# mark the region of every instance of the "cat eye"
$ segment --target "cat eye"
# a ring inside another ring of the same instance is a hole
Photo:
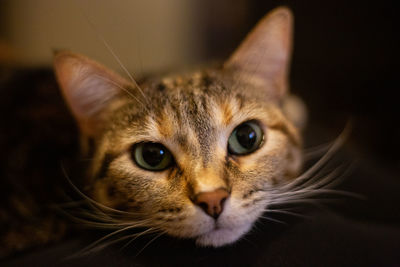
[[[138,166],[144,169],[152,171],[161,171],[166,169],[171,166],[173,162],[173,158],[171,154],[166,147],[159,143],[148,142],[139,143],[134,145],[131,152],[132,158]]]
[[[228,149],[229,153],[237,155],[243,155],[248,154],[258,149],[263,141],[263,132],[260,126],[254,121],[249,121],[241,124],[234,129],[231,135],[228,140]]]

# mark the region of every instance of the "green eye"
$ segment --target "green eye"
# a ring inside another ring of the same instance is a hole
[[[134,145],[131,153],[133,159],[138,166],[144,169],[152,171],[161,171],[166,169],[172,165],[173,159],[171,153],[163,145],[159,143],[146,142],[144,143],[139,143]]]
[[[243,155],[248,154],[258,149],[261,144],[263,140],[263,132],[260,127],[256,122],[252,121],[248,121],[241,124],[234,129],[231,135],[228,140],[228,149],[229,153],[237,155]]]

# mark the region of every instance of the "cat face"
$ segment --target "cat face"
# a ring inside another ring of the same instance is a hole
[[[222,68],[205,70],[151,80],[139,86],[126,80],[85,57],[66,52],[59,53],[55,59],[56,74],[66,99],[81,128],[84,152],[91,158],[86,183],[92,198],[106,206],[127,212],[125,221],[161,231],[173,236],[185,238],[194,238],[199,245],[216,247],[232,243],[248,232],[267,207],[274,187],[295,177],[301,165],[300,140],[298,130],[281,108],[287,94],[287,70],[290,53],[291,15],[287,9],[279,8],[264,18]],[[93,149],[84,149],[88,139],[93,145]]]

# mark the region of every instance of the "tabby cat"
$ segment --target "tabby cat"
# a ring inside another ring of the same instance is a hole
[[[217,247],[235,242],[250,230],[255,221],[262,215],[271,200],[274,188],[295,178],[301,166],[301,141],[298,129],[282,108],[288,96],[288,65],[291,51],[292,23],[291,13],[286,8],[279,8],[266,16],[225,64],[219,69],[209,69],[152,80],[140,85],[128,81],[86,57],[67,52],[60,52],[55,57],[55,71],[64,96],[81,129],[83,153],[92,159],[87,174],[87,192],[93,200],[107,207],[123,211],[127,216],[123,219],[135,226],[143,226],[178,237],[194,238],[199,245]]]
[[[279,195],[288,193],[302,166],[302,142],[300,132],[305,120],[304,111],[301,102],[289,94],[288,73],[292,42],[292,13],[281,6],[264,17],[223,66],[147,80],[139,85],[132,79],[128,80],[86,57],[65,51],[56,53],[54,61],[55,73],[63,95],[79,127],[82,157],[87,159],[86,176],[80,194],[92,205],[92,224],[96,226],[115,227],[119,233],[135,228],[145,228],[144,233],[158,233],[180,238],[194,239],[199,246],[219,247],[233,243],[243,237],[267,209],[268,205],[279,203]]]

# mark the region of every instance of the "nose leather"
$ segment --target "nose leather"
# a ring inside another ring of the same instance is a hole
[[[214,218],[217,219],[222,212],[223,210],[223,206],[225,201],[229,196],[229,194],[227,190],[223,189],[219,188],[221,189],[217,189],[214,191],[206,192],[202,192],[196,195],[194,202],[195,204],[203,209],[205,213]]]

